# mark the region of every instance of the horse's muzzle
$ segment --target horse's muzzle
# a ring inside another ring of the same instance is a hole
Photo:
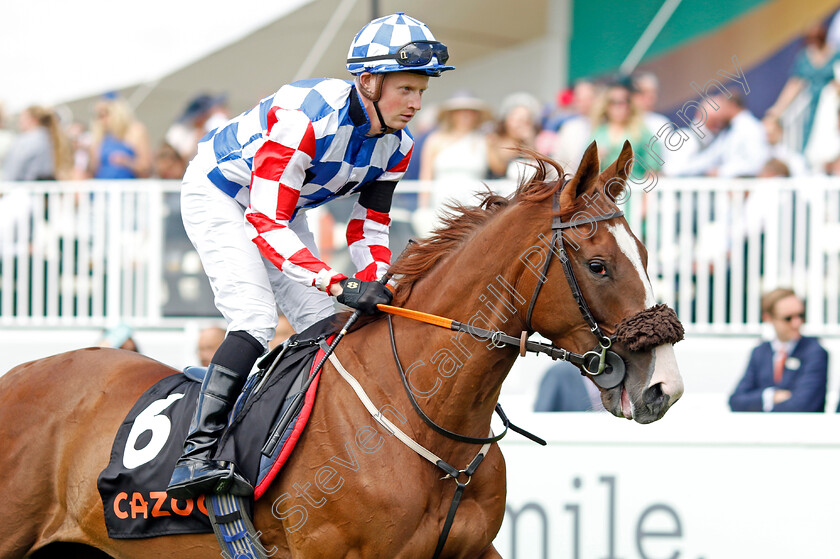
[[[659,304],[624,319],[620,322],[616,330],[616,340],[629,350],[635,352],[647,351],[664,344],[674,344],[684,338],[684,329],[674,310],[664,304]]]

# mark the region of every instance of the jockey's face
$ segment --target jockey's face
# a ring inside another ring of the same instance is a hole
[[[397,130],[404,129],[421,108],[421,97],[428,86],[429,76],[406,72],[386,73],[383,83],[379,102],[379,107],[386,125]],[[378,124],[378,119],[373,118],[372,123]]]

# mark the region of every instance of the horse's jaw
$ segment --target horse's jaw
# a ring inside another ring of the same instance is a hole
[[[648,370],[638,377],[648,379],[645,385],[629,382],[630,374],[620,386],[602,392],[602,401],[606,409],[615,416],[633,420],[642,424],[652,423],[662,418],[670,407],[680,399],[684,390],[684,383],[679,371],[672,344],[663,344],[648,352],[647,359],[634,360],[629,366],[643,366]]]

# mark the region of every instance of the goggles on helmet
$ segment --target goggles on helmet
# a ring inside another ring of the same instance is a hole
[[[406,44],[399,48],[396,53],[392,54],[353,58],[347,60],[348,63],[355,63],[382,60],[396,60],[400,66],[411,67],[423,66],[429,64],[433,56],[436,58],[439,64],[445,64],[449,59],[447,46],[437,41],[415,41]]]

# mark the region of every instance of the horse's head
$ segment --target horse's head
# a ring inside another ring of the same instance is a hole
[[[631,231],[616,202],[626,193],[625,184],[633,156],[630,144],[626,142],[618,159],[602,174],[594,141],[586,151],[577,172],[559,191],[556,187],[548,197],[544,188],[530,201],[539,202],[544,218],[534,218],[542,248],[550,244],[555,257],[536,266],[532,257],[526,265],[537,279],[528,318],[529,327],[551,340],[553,344],[579,354],[588,354],[588,359],[580,367],[599,387],[604,405],[614,415],[646,423],[660,419],[671,405],[682,396],[683,387],[672,345],[682,337],[682,327],[671,308],[656,303],[646,271],[647,255],[645,248]],[[545,167],[554,163],[542,160],[538,178],[545,176]],[[543,210],[552,207],[551,219]],[[552,256],[546,249],[539,254]],[[527,188],[521,197],[529,198]]]

